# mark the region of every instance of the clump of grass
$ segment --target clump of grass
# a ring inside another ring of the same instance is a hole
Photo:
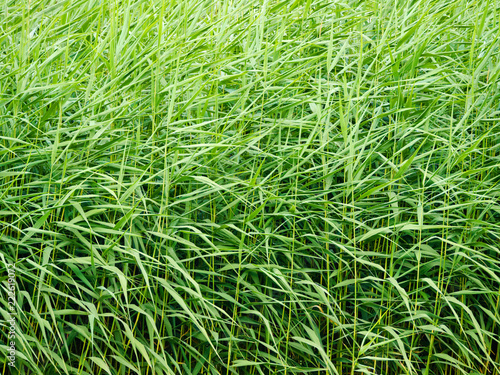
[[[18,317],[17,368],[23,374],[388,374],[499,374],[500,228],[499,4],[494,1],[439,0],[329,1],[102,1],[3,1],[0,28],[0,255],[3,264],[16,263]],[[1,315],[7,316],[7,271],[2,273]],[[2,372],[7,373],[7,327],[2,335]]]

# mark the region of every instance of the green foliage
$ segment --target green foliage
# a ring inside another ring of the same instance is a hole
[[[18,318],[17,366],[20,374],[188,374],[298,374],[500,374],[500,210],[499,3],[495,1],[441,0],[293,1],[271,0],[186,1],[3,0],[0,5],[0,220],[1,295],[0,314],[7,317],[7,264],[16,263]],[[2,373],[8,373],[5,328],[0,348]]]

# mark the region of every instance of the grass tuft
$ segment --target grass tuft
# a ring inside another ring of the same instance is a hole
[[[373,374],[500,374],[500,211],[499,2],[467,0],[301,1],[263,0],[186,1],[3,0],[0,15],[0,200],[1,316],[8,319],[8,264],[16,264],[17,366],[18,374],[145,375],[312,374],[316,375]],[[3,374],[14,372],[8,365],[8,325],[3,323],[0,367]]]

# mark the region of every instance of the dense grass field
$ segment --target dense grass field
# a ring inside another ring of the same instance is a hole
[[[0,7],[0,307],[2,330],[0,371],[4,374],[223,375],[500,374],[500,3],[496,0],[169,0],[1,0]],[[16,371],[8,364],[8,269],[15,265],[16,332]]]

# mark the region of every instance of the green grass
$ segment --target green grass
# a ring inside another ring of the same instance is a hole
[[[500,374],[500,25],[499,1],[431,0],[304,1],[246,0],[187,1],[3,0],[0,4],[0,312],[2,316],[1,371],[7,375],[7,264],[15,263],[17,287],[17,368],[19,374],[141,374],[353,375],[358,374]]]

